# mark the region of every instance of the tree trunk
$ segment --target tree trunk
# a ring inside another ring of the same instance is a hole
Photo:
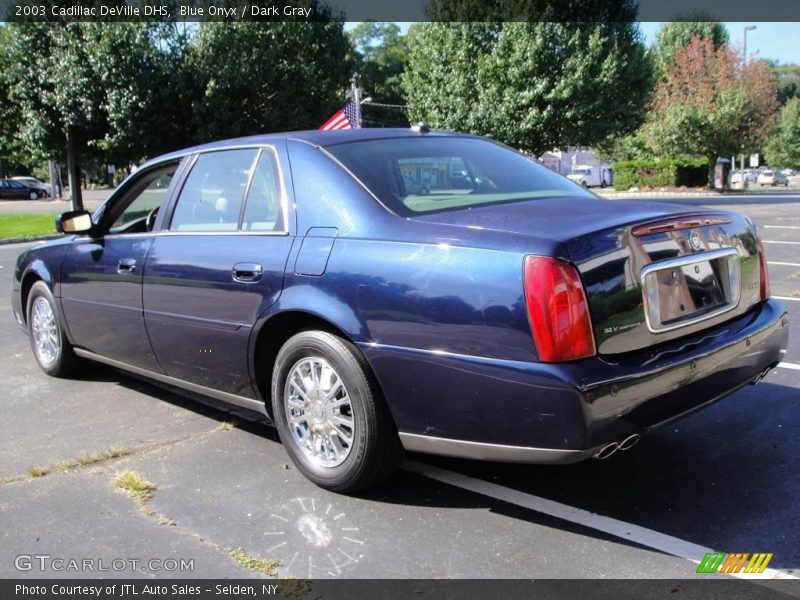
[[[75,138],[74,129],[68,126],[67,137],[67,159],[68,177],[70,188],[72,207],[73,210],[83,210],[83,203],[81,190],[80,169],[77,160]]]
[[[717,156],[708,156],[709,165],[708,186],[710,189],[714,189],[714,183],[715,171]]]

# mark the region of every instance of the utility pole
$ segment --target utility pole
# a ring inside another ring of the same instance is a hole
[[[748,31],[752,31],[758,28],[754,25],[748,25],[743,28],[743,65],[746,66],[748,58],[747,55],[747,35]],[[742,177],[743,187],[746,188],[747,187],[744,174],[744,148],[742,148],[742,152],[740,156],[740,160],[742,173]]]
[[[81,189],[80,172],[77,160],[74,128],[70,125],[67,129],[67,159],[68,177],[70,188],[72,207],[73,211],[83,210],[83,205]]]

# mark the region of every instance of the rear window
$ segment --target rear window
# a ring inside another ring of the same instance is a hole
[[[352,142],[329,146],[325,148],[351,171],[382,202],[393,211],[404,216],[448,210],[454,210],[493,204],[563,196],[592,196],[579,186],[541,165],[535,160],[494,142],[476,138],[442,137],[419,137]]]

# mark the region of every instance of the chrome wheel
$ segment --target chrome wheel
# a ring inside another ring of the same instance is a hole
[[[35,350],[40,363],[45,367],[49,367],[57,360],[60,347],[60,338],[55,316],[48,300],[43,295],[34,299],[31,314],[31,327]]]
[[[350,397],[342,379],[326,359],[314,356],[304,358],[294,364],[286,379],[283,396],[286,421],[293,440],[307,458],[318,467],[336,467],[345,461],[353,446],[355,429],[353,412]]]

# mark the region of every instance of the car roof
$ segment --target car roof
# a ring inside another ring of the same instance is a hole
[[[343,130],[327,131],[313,130],[265,134],[222,140],[187,148],[159,156],[147,161],[140,168],[153,164],[175,159],[198,152],[205,152],[245,146],[253,146],[273,144],[287,140],[297,140],[324,147],[351,142],[397,138],[430,137],[458,137],[473,138],[478,136],[456,132],[440,131],[419,131],[409,128],[360,128]]]

